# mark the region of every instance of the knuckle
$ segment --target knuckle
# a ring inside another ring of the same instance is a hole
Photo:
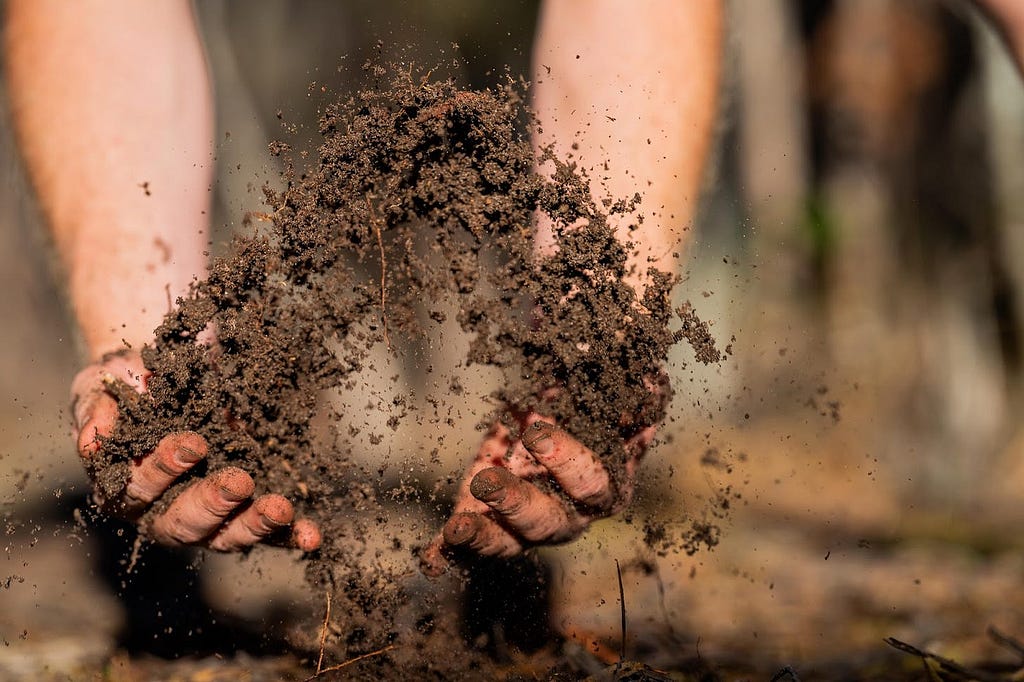
[[[588,505],[600,507],[606,505],[610,500],[611,496],[608,484],[608,479],[604,476],[588,476],[581,478],[579,484],[574,490],[576,499],[581,502]]]
[[[152,459],[152,467],[162,474],[168,477],[175,477],[182,473],[180,469],[170,458],[160,457],[156,457]]]
[[[150,531],[151,536],[159,543],[166,546],[179,546],[193,542],[190,534],[180,524],[167,520],[166,517],[159,517],[152,525]]]
[[[207,548],[218,552],[229,552],[238,550],[240,546],[237,542],[230,540],[224,535],[217,535],[210,540],[206,545]]]
[[[495,510],[506,516],[520,516],[530,508],[529,501],[525,495],[521,494],[517,491],[509,491],[503,500],[493,504]]]
[[[130,480],[125,489],[124,495],[126,505],[130,507],[136,507],[146,505],[152,502],[156,496],[152,494],[150,490],[141,485],[134,480]]]

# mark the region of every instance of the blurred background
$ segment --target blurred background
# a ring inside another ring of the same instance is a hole
[[[672,415],[646,465],[635,518],[601,523],[582,542],[545,553],[553,568],[555,622],[587,645],[618,640],[614,557],[624,565],[632,654],[666,666],[693,656],[752,665],[793,664],[801,673],[836,666],[899,665],[903,659],[880,642],[890,635],[967,660],[1002,656],[983,636],[989,623],[1024,637],[1021,605],[1024,436],[1020,428],[1024,335],[1024,87],[1004,44],[971,2],[955,0],[764,0],[729,3],[725,75],[716,149],[679,293],[708,321],[721,346],[733,342],[734,355],[718,367],[696,367],[689,347],[678,347],[670,369],[677,390]],[[99,577],[97,556],[110,554],[74,518],[88,488],[69,439],[66,390],[80,360],[59,283],[4,114],[0,135],[0,280],[8,295],[0,298],[0,511],[5,530],[0,583],[0,675],[70,674],[103,664],[125,640],[126,606]],[[325,103],[359,85],[365,58],[382,54],[428,67],[443,62],[467,85],[487,88],[509,72],[528,76],[536,2],[210,0],[196,6],[218,95],[216,251],[261,203],[258,188],[279,176],[267,143],[287,135],[300,148],[314,149],[317,115]],[[256,552],[250,559],[206,558],[207,595],[218,610],[270,630],[288,609],[316,611],[295,559]],[[402,452],[446,451],[439,478],[456,476],[473,447],[484,406],[466,407],[443,435],[412,424],[366,457],[394,463]],[[718,548],[692,555],[644,542],[645,529],[662,523],[671,537],[726,495],[731,502]],[[480,373],[467,395],[485,395],[495,376]],[[398,367],[413,387],[422,381],[416,367]],[[459,354],[437,352],[435,360],[450,367]]]

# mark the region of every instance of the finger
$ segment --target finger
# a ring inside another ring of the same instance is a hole
[[[608,473],[592,451],[565,432],[546,422],[537,420],[525,429],[522,438],[523,445],[550,473],[569,496],[586,505],[605,511],[613,505],[614,497]]]
[[[196,433],[185,432],[165,436],[151,453],[137,462],[133,461],[130,466],[130,477],[125,492],[127,506],[132,509],[143,507],[151,503],[162,495],[178,478],[206,456],[208,449],[206,441]]]
[[[322,542],[322,535],[319,526],[311,520],[305,518],[296,520],[293,525],[291,535],[291,541],[293,546],[305,552],[311,552],[319,548]]]
[[[506,469],[499,467],[491,467],[480,472],[473,479],[470,488],[474,497],[483,502],[500,515],[500,521],[526,540],[532,542],[558,542],[570,539],[576,535],[580,525],[579,520],[571,520],[564,504],[553,497],[542,492],[534,485],[519,478]]]
[[[193,484],[178,496],[164,513],[158,516],[151,526],[151,533],[157,541],[167,544],[190,544],[195,543],[211,535],[218,529],[229,514],[252,496],[255,486],[250,476],[237,467],[230,467],[219,471]]]
[[[428,577],[438,577],[448,570],[450,563],[444,552],[445,545],[443,534],[439,533],[433,539],[420,553],[420,569],[422,573]]]
[[[644,453],[653,441],[659,428],[656,424],[643,429],[630,438],[626,443],[626,448],[631,460],[639,459]]]
[[[119,378],[140,393],[145,390],[147,374],[139,357],[135,355],[130,357],[114,356],[102,363],[88,366],[82,369],[74,378],[71,385],[72,415],[76,429],[80,431],[89,420],[96,400],[100,396],[111,397],[107,390],[109,382]]]
[[[118,408],[116,400],[107,393],[98,393],[89,401],[87,410],[83,410],[81,423],[78,430],[77,445],[80,457],[87,460],[95,457],[102,445],[102,439],[110,436],[113,431],[118,415]]]
[[[207,543],[210,548],[219,551],[235,551],[249,547],[259,542],[274,532],[291,524],[294,517],[294,510],[290,502],[281,495],[269,494],[260,497],[224,525]]]
[[[469,512],[461,512],[453,515],[446,523],[442,532],[445,543],[452,547],[468,548],[481,555],[488,556],[510,557],[523,551],[523,545],[516,538],[494,521],[480,514]]]

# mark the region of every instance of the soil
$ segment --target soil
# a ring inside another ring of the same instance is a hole
[[[229,464],[245,468],[257,482],[257,492],[281,492],[323,527],[324,547],[308,557],[308,579],[333,597],[335,614],[324,643],[340,661],[386,649],[403,636],[421,642],[365,659],[371,670],[417,671],[421,678],[451,679],[485,665],[479,653],[449,654],[459,626],[437,612],[407,613],[407,580],[381,560],[376,535],[391,539],[389,550],[412,554],[394,532],[374,481],[351,458],[353,431],[317,426],[338,421],[323,393],[352,388],[369,373],[368,352],[382,344],[397,353],[403,339],[434,334],[454,302],[460,324],[473,338],[467,362],[499,367],[504,377],[492,417],[515,427],[510,412],[533,409],[545,413],[595,451],[618,482],[625,474],[626,440],[662,419],[671,393],[662,372],[670,347],[685,337],[705,364],[722,358],[707,328],[688,303],[674,311],[669,297],[675,278],[651,269],[641,293],[628,284],[630,246],[619,241],[607,217],[634,209],[639,197],[603,208],[593,201],[587,179],[572,165],[545,154],[556,170],[549,178],[535,171],[535,153],[523,128],[522,88],[509,79],[503,86],[480,92],[367,64],[378,84],[329,108],[319,122],[322,139],[316,164],[302,172],[289,160],[284,191],[264,190],[270,211],[249,223],[249,230],[168,315],[142,356],[151,375],[144,397],[124,385],[114,386],[123,416],[90,473],[110,498],[124,486],[128,460],[146,455],[167,432],[190,430],[206,437],[212,454],[196,474]],[[536,215],[545,214],[555,227],[556,249],[541,255],[533,248]],[[718,528],[701,522],[687,551],[717,542]],[[434,505],[443,512],[448,502],[413,490],[402,501]],[[391,427],[409,411],[397,387]],[[182,481],[149,514],[158,513],[188,481]],[[275,143],[272,152],[294,160],[289,144]],[[317,641],[297,643],[315,651]],[[650,533],[661,544],[666,533]]]

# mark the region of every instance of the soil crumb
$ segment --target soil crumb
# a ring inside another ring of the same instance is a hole
[[[399,637],[396,621],[405,602],[403,578],[376,559],[374,537],[388,537],[389,518],[373,486],[352,459],[342,428],[324,437],[314,425],[338,421],[323,393],[350,389],[368,370],[368,351],[406,337],[430,335],[446,317],[444,302],[454,301],[460,325],[473,337],[467,362],[497,366],[504,376],[493,418],[508,421],[508,410],[536,410],[550,416],[596,452],[617,481],[625,475],[625,440],[663,419],[670,392],[663,369],[670,346],[685,338],[705,364],[721,360],[708,328],[688,304],[673,312],[670,297],[674,277],[651,269],[642,293],[629,286],[629,247],[619,240],[578,169],[543,152],[556,171],[541,176],[523,123],[522,87],[511,80],[483,92],[367,65],[377,84],[328,108],[318,124],[322,137],[317,164],[304,172],[289,163],[284,191],[264,190],[271,220],[256,223],[168,315],[142,356],[151,375],[143,397],[123,385],[114,387],[123,416],[94,464],[94,476],[110,498],[124,486],[129,461],[146,455],[169,432],[191,430],[208,439],[211,454],[194,475],[230,464],[247,470],[257,482],[257,493],[280,492],[323,528],[324,547],[308,558],[308,577],[319,590],[333,593],[336,617],[326,641],[339,661],[392,647]],[[378,674],[394,665],[412,675],[406,646],[366,659]],[[552,222],[556,244],[553,253],[538,254],[533,239],[538,214]],[[717,542],[717,530],[702,527],[689,535],[683,552]],[[423,665],[457,665],[450,654],[412,657]],[[274,143],[272,152],[287,160],[293,155],[287,143]],[[433,625],[409,628],[424,637],[445,629]],[[610,205],[611,213],[631,208],[639,197]],[[396,395],[393,425],[406,412]],[[439,671],[424,668],[420,680],[439,677]],[[150,514],[167,506],[183,481]],[[418,614],[414,623],[434,622],[433,614]],[[458,664],[480,665],[471,655]]]

